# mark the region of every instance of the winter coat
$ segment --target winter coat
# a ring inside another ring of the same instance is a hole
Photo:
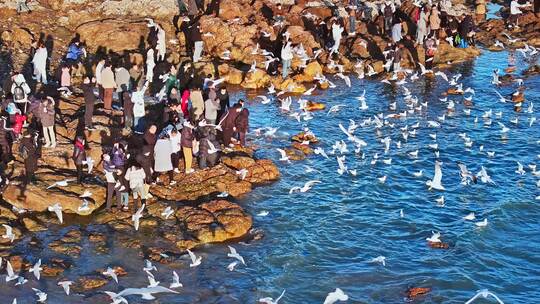
[[[126,155],[123,149],[115,147],[113,147],[112,154],[112,162],[116,168],[123,168],[126,162]]]
[[[90,105],[93,107],[96,101],[96,97],[93,90],[94,86],[90,83],[88,84],[82,84],[81,88],[82,88],[84,98],[85,102],[86,105]]]
[[[199,118],[204,114],[204,101],[202,96],[202,92],[199,90],[195,90],[191,92],[190,97],[192,108],[193,114],[197,120]]]
[[[438,30],[440,29],[441,21],[439,14],[439,12],[437,9],[433,9],[429,18],[429,23],[431,30]]]
[[[146,177],[145,171],[141,168],[132,167],[127,170],[125,175],[125,179],[129,181],[129,185],[131,189],[135,189],[144,186]]]
[[[74,145],[74,149],[72,157],[76,165],[83,165],[83,161],[87,160],[86,159],[86,154],[83,143],[77,140]]]
[[[237,104],[230,109],[229,110],[224,118],[222,118],[222,129],[232,130],[236,125],[236,119],[237,119],[241,109]]]
[[[236,127],[238,132],[240,132],[244,133],[248,132],[249,126],[249,110],[245,108],[243,108],[239,114],[236,120]]]
[[[60,86],[63,87],[67,87],[71,86],[71,81],[70,68],[68,67],[64,67],[61,69]]]
[[[193,148],[193,141],[194,139],[193,130],[189,127],[184,126],[181,131],[181,146],[185,148]]]
[[[25,98],[21,100],[15,101],[20,103],[28,101],[27,97],[31,92],[31,90],[25,79],[25,77],[21,74],[16,74],[15,78],[11,87],[11,93],[15,95],[15,88],[19,86],[21,86],[25,94]]]
[[[110,89],[118,87],[115,81],[115,77],[111,67],[105,67],[102,72],[101,75],[101,84],[104,89]]]
[[[81,47],[80,47],[75,44],[71,44],[68,49],[68,51],[66,55],[66,59],[74,60],[76,61],[80,59],[80,58],[84,53]]]
[[[172,153],[177,153],[181,151],[181,135],[178,131],[174,137],[169,131],[170,140],[171,150]]]
[[[170,140],[168,138],[158,139],[154,148],[154,160],[155,158],[154,171],[157,172],[167,172],[173,170],[171,159],[172,149]]]
[[[42,101],[39,106],[39,116],[41,123],[43,127],[53,127],[55,123],[55,113],[54,104],[49,102],[43,103]]]
[[[102,61],[98,62],[96,66],[95,77],[96,79],[96,83],[100,85],[102,84],[102,73],[104,68],[105,62],[103,59]]]
[[[115,76],[117,87],[117,92],[128,91],[130,88],[130,78],[131,78],[128,70],[122,67],[115,69]]]
[[[205,119],[210,120],[216,120],[217,118],[217,113],[220,108],[219,100],[215,100],[207,99],[205,103]]]

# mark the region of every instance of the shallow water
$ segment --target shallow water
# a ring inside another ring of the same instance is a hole
[[[343,81],[330,77],[339,87],[308,99],[327,102],[327,109],[336,104],[346,105],[337,114],[318,112],[313,120],[300,123],[278,110],[277,104],[262,105],[243,93],[236,93],[233,99],[248,98],[251,115],[251,130],[272,125],[279,128],[275,138],[250,136],[253,143],[260,147],[256,156],[276,160],[282,175],[281,181],[259,188],[237,201],[254,215],[254,228],[265,231],[265,239],[248,244],[235,244],[236,249],[245,257],[247,264],[230,273],[225,267],[233,260],[226,258],[227,245],[212,245],[196,250],[204,258],[201,267],[190,269],[185,258],[172,265],[157,265],[156,279],[168,286],[173,268],[178,272],[184,286],[179,295],[163,295],[150,302],[130,296],[130,303],[255,303],[261,297],[278,297],[283,289],[288,290],[280,303],[322,303],[327,293],[338,287],[350,296],[350,303],[403,303],[408,286],[432,287],[431,293],[414,301],[425,303],[463,303],[479,289],[487,288],[497,294],[506,303],[530,303],[540,296],[540,253],[538,249],[540,208],[534,198],[540,194],[529,168],[524,176],[515,174],[517,160],[526,165],[538,162],[540,121],[528,128],[528,119],[536,114],[514,113],[511,105],[498,102],[491,80],[491,71],[497,67],[506,68],[507,52],[494,53],[485,51],[477,60],[453,67],[446,74],[462,73],[463,88],[472,87],[476,91],[471,116],[463,114],[463,97],[448,97],[457,103],[455,113],[447,118],[440,129],[429,128],[426,122],[446,113],[446,103],[438,100],[449,85],[439,77],[434,80],[421,79],[405,85],[421,102],[429,102],[428,110],[394,122],[396,127],[382,127],[382,137],[377,137],[373,127],[358,128],[355,134],[367,142],[364,161],[354,151],[346,154],[347,167],[358,170],[358,176],[338,175],[335,155],[328,160],[316,154],[301,162],[281,163],[276,148],[290,146],[290,136],[308,126],[321,140],[320,146],[329,152],[333,143],[347,137],[337,128],[340,122],[347,128],[350,118],[358,123],[377,113],[389,113],[389,102],[397,102],[397,113],[406,110],[402,88],[375,80],[353,80],[352,88],[342,87]],[[99,290],[119,291],[126,287],[143,287],[148,283],[142,270],[143,260],[136,250],[119,247],[117,234],[109,239],[110,254],[98,255],[90,244],[85,244],[81,258],[74,260],[76,266],[66,272],[64,278],[73,279],[111,265],[121,265],[129,272],[128,276],[120,278],[120,284],[110,283]],[[55,280],[31,280],[23,288],[1,283],[0,303],[10,303],[14,296],[22,303],[34,303],[30,286],[49,292],[49,303],[89,303],[94,293],[65,297]],[[433,143],[429,133],[436,133],[443,167],[444,192],[429,191],[424,182],[433,175],[435,156],[427,144]],[[458,161],[465,163],[472,172],[477,172],[484,165],[497,185],[480,184],[467,186],[460,185]],[[527,99],[540,106],[540,77],[525,79]],[[450,250],[429,249],[425,240],[433,231],[441,231],[443,241],[450,243]],[[421,122],[416,136],[404,143],[398,128]],[[473,120],[489,109],[502,113],[502,118],[493,117],[492,126],[485,126],[481,117],[476,125]],[[314,179],[323,181],[308,192],[289,194],[289,189]],[[487,217],[489,225],[478,229],[473,223],[461,219],[470,212],[476,212],[477,222]],[[369,111],[360,111],[356,99],[365,89]],[[18,249],[32,251],[36,258],[53,256],[48,250],[34,252],[23,242]],[[44,243],[70,228],[39,234]],[[390,135],[393,141],[391,150],[386,155],[380,139]],[[497,122],[502,122],[511,129],[507,139],[502,140]],[[467,149],[457,134],[465,132],[475,143]],[[386,256],[386,267],[370,261],[379,255]],[[418,160],[410,158],[406,152],[420,149]],[[496,89],[505,94],[511,93],[515,85]],[[103,229],[102,227],[84,226],[84,233]],[[445,196],[445,207],[437,206],[435,199]],[[369,164],[375,152],[381,157],[376,165]],[[416,178],[411,173],[424,169],[424,177]],[[389,178],[382,185],[376,178],[385,175]],[[495,151],[495,158],[488,158],[485,151]],[[392,165],[385,165],[380,160],[392,158]],[[305,165],[320,172],[306,173]],[[266,217],[255,216],[262,211],[270,212]],[[395,147],[396,140],[402,140],[401,150]],[[518,126],[509,122],[519,116]],[[528,64],[520,62],[520,70]],[[400,219],[399,209],[405,213]],[[349,150],[355,150],[349,142]]]

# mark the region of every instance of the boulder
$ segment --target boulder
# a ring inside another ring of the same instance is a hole
[[[148,33],[148,29],[145,21],[135,21],[131,22],[115,19],[103,19],[82,24],[76,28],[76,32],[80,35],[82,41],[85,41],[89,49],[93,51],[101,47],[117,52],[122,52],[125,50],[138,50],[142,40],[144,41]]]

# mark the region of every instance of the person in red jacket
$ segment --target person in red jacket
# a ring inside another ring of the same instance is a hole
[[[182,93],[181,102],[181,110],[183,114],[185,119],[189,118],[189,103],[190,93],[188,89],[187,89]]]
[[[19,112],[15,114],[14,119],[14,124],[13,122],[12,130],[15,136],[13,137],[18,138],[19,138],[22,131],[22,129],[27,118],[26,115],[23,115]]]

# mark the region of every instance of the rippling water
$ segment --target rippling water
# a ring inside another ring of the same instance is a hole
[[[269,186],[258,188],[238,202],[254,215],[254,227],[265,231],[265,238],[258,242],[234,245],[246,260],[247,266],[230,273],[225,267],[232,261],[226,258],[227,247],[223,245],[207,246],[196,251],[204,257],[201,267],[190,269],[186,260],[170,265],[158,265],[157,279],[168,286],[173,268],[178,272],[184,287],[179,295],[165,295],[146,303],[256,303],[262,297],[278,297],[283,289],[287,290],[281,303],[322,303],[327,293],[338,287],[350,296],[350,303],[401,303],[405,301],[405,291],[412,286],[432,287],[430,294],[414,301],[425,303],[463,303],[479,289],[488,288],[508,303],[531,303],[540,297],[539,202],[534,200],[540,193],[528,168],[524,177],[515,173],[517,160],[526,165],[538,162],[540,121],[529,127],[528,119],[536,114],[514,113],[511,104],[499,103],[491,83],[491,71],[497,67],[505,68],[508,54],[486,52],[476,60],[453,67],[446,74],[462,73],[463,88],[472,87],[476,91],[471,116],[463,114],[462,97],[449,97],[457,102],[456,112],[448,117],[440,129],[428,128],[426,121],[435,119],[446,112],[446,104],[438,100],[449,85],[439,77],[434,80],[421,79],[404,85],[421,101],[430,103],[427,111],[395,122],[395,128],[382,127],[382,137],[377,137],[373,127],[358,128],[355,134],[367,142],[364,159],[352,152],[346,154],[346,165],[358,172],[358,176],[338,175],[335,155],[328,159],[314,155],[303,161],[288,164],[280,162],[276,149],[290,145],[290,136],[308,126],[321,140],[320,146],[329,151],[334,142],[346,138],[337,126],[340,122],[347,128],[350,118],[358,123],[376,113],[387,112],[389,104],[396,101],[399,113],[406,109],[402,88],[375,80],[353,80],[353,86],[326,91],[309,99],[326,102],[327,108],[339,104],[346,105],[337,114],[318,112],[313,120],[300,123],[278,110],[278,106],[249,102],[252,129],[269,126],[280,128],[275,138],[250,137],[259,148],[257,157],[275,159],[282,173],[282,180]],[[65,278],[72,279],[110,265],[123,265],[130,275],[120,278],[120,286],[112,282],[100,290],[121,290],[126,287],[147,285],[147,281],[142,269],[143,260],[135,251],[118,246],[118,234],[109,240],[110,255],[96,255],[89,245],[85,245],[81,258],[75,261],[77,265],[65,273]],[[2,287],[1,302],[6,304],[16,295],[21,303],[32,303],[29,287],[36,287],[49,292],[49,303],[89,303],[88,295],[74,295],[66,298],[54,280],[30,281],[24,288]],[[424,182],[433,175],[435,155],[426,145],[433,142],[429,133],[436,133],[443,165],[445,192],[429,191]],[[460,185],[458,161],[463,162],[475,173],[484,165],[497,185],[480,184],[467,186]],[[525,79],[527,99],[540,105],[540,77]],[[429,249],[425,240],[433,231],[441,231],[443,241],[450,243],[450,250]],[[401,149],[396,149],[395,142],[402,139],[398,128],[421,122],[416,136],[403,143]],[[489,109],[502,113],[502,118],[494,117],[492,126],[485,126],[481,117],[476,125],[473,120]],[[289,189],[314,179],[323,181],[308,192],[289,194]],[[487,217],[489,225],[478,229],[473,223],[461,219],[470,212],[475,212],[478,221]],[[365,88],[369,110],[360,112],[356,98]],[[386,155],[380,139],[386,136],[393,138],[392,149]],[[375,152],[383,159],[392,158],[392,165],[370,163]],[[511,129],[507,139],[502,140],[497,122],[502,122]],[[475,143],[467,149],[457,134],[465,132]],[[370,261],[379,255],[386,256],[386,267]],[[503,94],[512,93],[514,85],[498,88]],[[420,150],[418,159],[411,159],[406,152]],[[443,194],[446,206],[441,207],[434,201]],[[50,230],[42,235],[43,240],[60,232]],[[424,169],[424,177],[416,178],[411,173]],[[376,178],[387,175],[387,183],[381,184]],[[237,93],[232,99],[255,97]],[[484,151],[495,151],[495,158],[488,158]],[[46,257],[52,253],[38,251],[34,255]],[[305,166],[313,167],[317,172],[307,174]],[[144,303],[138,298],[130,298],[130,303]],[[255,216],[262,211],[270,212],[266,217]],[[87,225],[86,231],[104,229]],[[519,121],[517,126],[509,121],[517,117]],[[402,219],[399,214],[400,208],[405,213]],[[520,69],[528,67],[522,62]]]

